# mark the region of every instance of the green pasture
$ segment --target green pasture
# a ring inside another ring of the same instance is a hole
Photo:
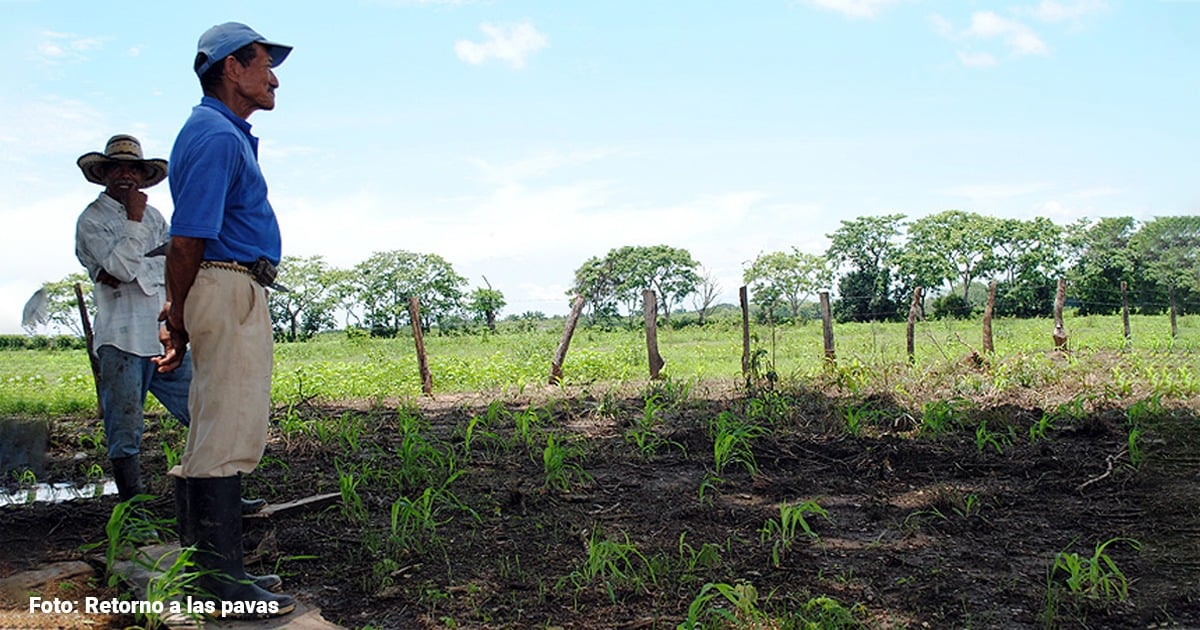
[[[751,338],[756,371],[761,377],[785,380],[822,379],[853,391],[877,387],[936,390],[947,396],[987,394],[1008,389],[1046,387],[1064,379],[1091,381],[1117,395],[1137,393],[1177,397],[1199,396],[1200,316],[1179,317],[1177,337],[1171,338],[1167,316],[1132,316],[1132,347],[1124,352],[1123,326],[1118,316],[1066,317],[1071,353],[1062,361],[1051,356],[1053,321],[1046,319],[998,319],[993,326],[996,353],[984,367],[966,372],[956,369],[973,350],[982,350],[980,320],[918,322],[915,334],[915,363],[907,364],[905,323],[851,323],[834,325],[837,361],[833,380],[824,361],[820,321],[774,327],[752,325]],[[276,344],[272,395],[275,404],[286,405],[300,402],[367,401],[414,397],[422,392],[412,337],[380,339],[338,333],[329,333],[304,343]],[[488,334],[428,335],[424,336],[435,392],[498,391],[517,392],[546,383],[561,329]],[[27,416],[88,415],[95,408],[95,393],[85,350],[0,350],[0,414]],[[659,349],[666,361],[663,376],[680,381],[717,380],[741,381],[741,327],[723,322],[706,327],[662,328],[658,331]],[[642,382],[648,378],[646,339],[642,329],[606,331],[581,327],[575,333],[563,368],[566,385]],[[155,401],[147,402],[151,411],[162,411]]]

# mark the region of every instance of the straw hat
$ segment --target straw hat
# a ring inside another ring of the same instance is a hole
[[[137,139],[129,135],[119,134],[109,139],[104,153],[92,152],[83,155],[76,161],[88,182],[106,186],[104,171],[106,166],[118,161],[130,161],[140,163],[146,172],[142,188],[149,188],[163,181],[167,176],[168,161],[161,159],[144,159],[140,143]]]

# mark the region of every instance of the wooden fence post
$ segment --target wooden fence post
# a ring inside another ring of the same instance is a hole
[[[739,298],[742,315],[742,345],[743,349],[742,358],[742,373],[744,378],[750,379],[750,344],[749,321],[748,291],[746,285],[739,288]]]
[[[914,291],[913,297],[908,316],[906,331],[906,345],[908,360],[910,364],[915,364],[915,344],[914,340],[915,324],[918,315],[918,311],[922,298],[922,287],[916,287]]]
[[[553,356],[550,376],[548,381],[550,385],[558,385],[562,380],[563,375],[562,368],[573,334],[585,303],[584,295],[578,295],[575,300],[566,321],[563,334]]]
[[[1129,309],[1127,285],[1126,281],[1122,281],[1120,285],[1122,301],[1122,313],[1124,333],[1124,341],[1126,349],[1130,348],[1132,344],[1129,314]]]
[[[988,298],[985,307],[983,319],[982,340],[983,350],[987,353],[994,354],[994,348],[992,324],[997,286],[997,280],[992,280],[989,285],[989,289]]]
[[[1175,288],[1173,281],[1168,287],[1169,301],[1170,333],[1172,339],[1177,338],[1177,306]]]
[[[85,343],[96,392],[98,417],[104,418],[104,408],[101,393],[99,369],[98,362],[94,352],[94,335],[82,291],[81,283],[76,282],[74,287],[82,328],[84,332]]]
[[[425,347],[423,341],[423,335],[420,317],[419,297],[410,295],[409,302],[409,311],[414,340],[416,347],[418,364],[422,385],[422,392],[427,395],[432,395],[432,379]]]
[[[820,307],[820,313],[822,318],[823,326],[824,352],[825,358],[831,361],[835,361],[835,353],[831,311],[828,291],[823,291],[819,293]]]
[[[648,354],[649,374],[651,380],[659,380],[660,372],[665,363],[659,352],[657,341],[657,296],[653,290],[643,290],[643,310],[645,322],[646,338]]]
[[[1054,308],[1054,313],[1055,325],[1053,335],[1053,340],[1055,348],[1061,350],[1066,350],[1067,341],[1068,337],[1063,324],[1063,311],[1065,304],[1065,280],[1061,278],[1058,280]]]

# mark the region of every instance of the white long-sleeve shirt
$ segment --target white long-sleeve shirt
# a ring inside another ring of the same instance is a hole
[[[169,240],[169,226],[159,211],[147,204],[142,222],[129,221],[123,205],[103,192],[80,215],[76,228],[76,255],[94,282],[94,293],[97,312],[94,324],[94,348],[110,345],[138,356],[155,356],[161,354],[162,348],[158,338],[158,315],[166,299],[164,256],[146,257],[146,253]],[[102,269],[121,282],[116,288],[95,280]]]

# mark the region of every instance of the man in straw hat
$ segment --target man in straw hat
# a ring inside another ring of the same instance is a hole
[[[98,364],[98,389],[104,411],[103,419],[110,460],[120,500],[126,501],[143,492],[139,462],[146,396],[149,391],[184,425],[189,424],[188,393],[192,366],[185,356],[178,369],[169,373],[158,372],[151,358],[161,354],[159,318],[167,298],[164,276],[165,266],[162,249],[169,237],[169,227],[160,212],[148,203],[144,191],[167,178],[167,161],[160,159],[144,159],[139,141],[130,135],[115,135],[108,142],[104,153],[89,152],[76,161],[86,180],[106,188],[81,214],[76,225],[76,255],[95,283],[95,351]]]
[[[205,94],[180,131],[172,151],[171,190],[175,205],[167,264],[172,297],[166,321],[170,334],[159,370],[175,369],[190,339],[194,371],[191,399],[192,422],[180,464],[169,472],[175,477],[181,538],[194,541],[202,591],[221,602],[223,616],[243,618],[280,616],[295,608],[292,597],[269,592],[245,572],[242,547],[241,476],[257,468],[265,448],[269,418],[273,342],[266,287],[273,286],[274,269],[281,257],[281,238],[275,214],[267,198],[267,185],[258,164],[258,141],[246,119],[255,111],[273,109],[278,81],[272,69],[284,61],[292,47],[270,42],[246,25],[232,22],[212,27],[201,35],[193,67]]]

